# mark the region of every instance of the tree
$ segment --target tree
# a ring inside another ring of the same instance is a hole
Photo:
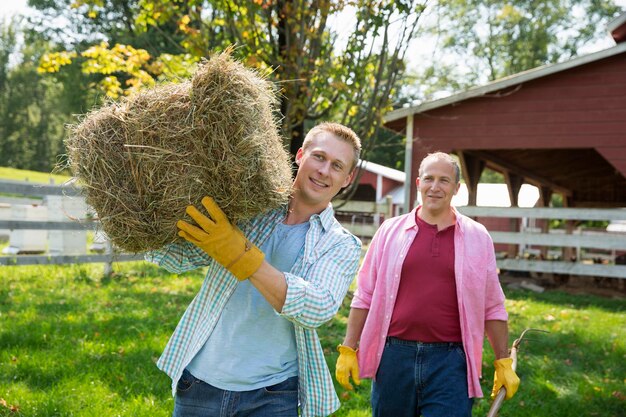
[[[50,171],[55,163],[56,155],[62,152],[63,126],[66,116],[61,98],[63,94],[63,86],[53,78],[44,80],[36,71],[42,51],[45,47],[44,42],[23,32],[15,20],[7,25],[0,23],[0,165],[44,171]],[[16,40],[19,34],[25,37],[24,45],[19,49]]]
[[[501,0],[441,0],[432,5],[434,16],[431,32],[440,42],[431,65],[415,78],[421,80],[422,88],[418,92],[422,98],[430,98],[437,90],[457,91],[543,65],[566,60],[576,56],[582,47],[605,36],[607,22],[618,14],[620,9],[609,0],[527,0],[510,2]],[[456,63],[463,62],[464,71],[460,70],[458,64],[451,65],[451,61]],[[451,59],[446,59],[446,55],[451,55]]]
[[[108,95],[115,97],[144,85],[150,85],[156,79],[180,75],[177,70],[189,69],[189,64],[210,53],[236,44],[235,54],[248,65],[266,74],[280,89],[280,109],[285,146],[293,155],[302,143],[306,123],[324,119],[334,119],[350,126],[367,142],[376,135],[383,113],[390,108],[390,98],[405,67],[404,60],[409,43],[413,37],[424,5],[416,0],[384,1],[362,0],[255,0],[244,2],[232,0],[190,1],[142,0],[135,2],[119,0],[77,0],[72,4],[87,18],[104,20],[115,4],[124,3],[134,16],[125,20],[125,28],[134,35],[126,37],[128,44],[115,43],[112,29],[103,34],[105,40],[88,46],[78,43],[46,56],[40,66],[42,72],[55,72],[71,62],[80,61],[84,71],[102,75],[99,84]],[[356,21],[343,49],[339,47],[336,29],[329,26],[330,18],[349,9],[353,11]],[[135,39],[141,39],[146,33],[160,33],[164,43],[178,45],[179,52],[173,53],[156,48],[152,51],[136,47]],[[42,5],[50,1],[37,0]]]

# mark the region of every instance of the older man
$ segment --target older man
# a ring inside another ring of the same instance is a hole
[[[508,357],[508,317],[504,307],[504,296],[498,279],[492,240],[483,226],[456,211],[450,202],[460,187],[460,171],[457,162],[446,153],[428,154],[421,163],[416,184],[423,203],[408,214],[385,221],[372,240],[358,276],[358,287],[352,301],[345,340],[339,347],[340,356],[337,362],[336,377],[345,388],[350,389],[349,376],[358,384],[359,376],[374,378],[371,401],[374,417],[463,417],[470,416],[474,397],[482,396],[479,380],[481,370],[483,341],[485,332],[496,355],[494,392],[504,385],[509,399],[514,395],[519,383]]]

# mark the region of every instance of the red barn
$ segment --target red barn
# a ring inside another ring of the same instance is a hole
[[[469,205],[475,205],[477,184],[482,170],[486,167],[502,172],[506,178],[513,206],[517,205],[517,194],[523,182],[535,185],[540,189],[540,203],[548,201],[552,193],[562,193],[565,205],[571,207],[626,207],[626,13],[611,23],[610,30],[617,44],[611,48],[560,63],[532,69],[446,98],[391,112],[384,120],[388,128],[412,138],[408,143],[410,178],[416,178],[419,162],[428,152],[439,151],[454,153],[461,159],[464,177],[469,189]],[[411,187],[409,202],[415,202],[415,187]]]

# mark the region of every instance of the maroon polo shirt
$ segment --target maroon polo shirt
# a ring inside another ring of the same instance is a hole
[[[416,214],[418,232],[410,247],[402,267],[400,282],[388,335],[406,340],[425,342],[462,342],[454,270],[454,224],[438,232],[437,226],[426,223]]]

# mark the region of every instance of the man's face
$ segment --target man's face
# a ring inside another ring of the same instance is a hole
[[[454,166],[447,161],[441,160],[433,159],[426,162],[421,176],[416,179],[417,188],[421,196],[423,207],[422,209],[427,211],[432,215],[440,214],[450,209],[452,199],[460,187],[460,183],[456,183],[456,178]]]
[[[348,143],[340,139],[330,132],[321,132],[311,141],[306,150],[299,149],[296,155],[296,163],[299,168],[294,182],[295,194],[305,203],[319,208],[323,210],[334,196],[344,187],[348,185],[352,178],[352,169],[354,162],[354,154],[353,147]]]

